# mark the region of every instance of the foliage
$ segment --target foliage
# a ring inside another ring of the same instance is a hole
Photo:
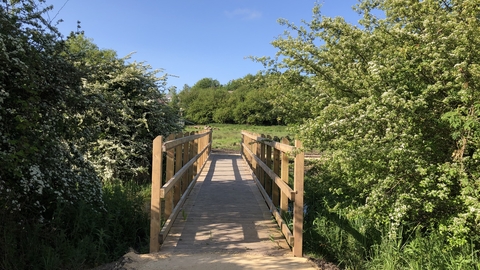
[[[210,124],[211,128],[213,129],[212,142],[212,147],[214,150],[227,151],[234,151],[239,152],[240,150],[241,137],[240,135],[242,130],[257,133],[262,133],[267,134],[272,136],[283,137],[290,135],[288,131],[286,126],[254,126],[250,125],[228,124]],[[199,130],[192,126],[184,126],[187,132]]]
[[[418,270],[423,269],[478,269],[480,266],[480,257],[473,244],[469,243],[459,247],[451,248],[450,245],[441,234],[435,232],[425,235],[416,229],[413,234],[408,237],[408,241],[404,242],[402,235],[399,232],[399,238],[395,239],[389,239],[385,237],[386,240],[380,244],[373,247],[372,260],[365,264],[365,269],[414,269]]]
[[[79,73],[61,53],[64,49],[64,44],[56,40],[57,32],[45,33],[41,11],[33,11],[27,15],[17,10],[36,10],[34,1],[23,1],[12,5],[4,1],[0,13],[0,44],[2,48],[0,58],[0,74],[1,78],[0,93],[0,129],[1,143],[0,162],[2,166],[0,173],[0,199],[2,207],[0,214],[3,220],[9,220],[11,215],[19,215],[23,217],[19,222],[21,226],[29,223],[42,222],[50,217],[58,203],[72,203],[76,201],[83,201],[101,208],[101,184],[91,166],[85,159],[73,141],[79,139],[81,132],[73,115],[85,113],[83,109],[77,105],[83,98],[81,90]]]
[[[0,269],[84,269],[117,259],[122,256],[131,248],[144,252],[148,244],[148,237],[149,219],[147,214],[142,210],[144,206],[143,198],[139,195],[141,191],[135,183],[128,183],[124,185],[108,185],[104,187],[102,197],[105,206],[103,211],[96,211],[82,201],[75,204],[59,204],[55,209],[50,223],[39,223],[25,224],[20,230],[16,223],[7,218],[2,226],[2,259],[0,263]]]
[[[111,259],[126,251],[127,246],[140,247],[148,229],[142,207],[125,185],[132,180],[138,183],[144,181],[149,171],[150,144],[154,136],[178,130],[177,117],[165,103],[159,91],[164,89],[166,77],[158,77],[143,63],[126,63],[125,59],[118,59],[114,50],[100,50],[90,41],[77,33],[64,40],[54,27],[41,16],[51,8],[40,9],[44,1],[22,0],[0,2],[0,160],[2,166],[0,170],[0,248],[2,269],[67,269],[91,266]]]
[[[315,181],[330,193],[317,196],[317,200],[310,200],[309,209],[328,208],[350,221],[362,220],[363,227],[384,233],[381,243],[398,240],[400,228],[406,236],[418,230],[428,238],[428,232],[434,232],[448,240],[442,249],[452,251],[472,243],[477,250],[480,245],[480,198],[479,193],[480,99],[478,85],[479,78],[480,8],[478,1],[466,0],[438,1],[363,0],[355,7],[362,17],[358,26],[351,25],[342,18],[331,18],[322,16],[318,5],[313,8],[313,20],[300,27],[283,19],[279,22],[292,30],[272,43],[278,50],[275,60],[265,57],[256,59],[271,67],[267,73],[279,78],[268,86],[278,92],[274,103],[280,110],[293,112],[285,120],[290,123],[297,123],[297,130],[305,146],[322,150],[322,162],[318,163]],[[312,218],[309,222],[328,219],[329,213],[318,211],[318,219]]]
[[[275,40],[272,44],[279,49],[278,55],[284,56],[281,62],[271,62],[273,71],[289,69],[281,75],[280,83],[284,80],[301,84],[291,91],[312,98],[301,105],[285,100],[276,100],[292,111],[304,111],[298,130],[306,145],[323,150],[325,161],[318,179],[331,179],[327,186],[333,194],[348,195],[349,201],[339,201],[335,207],[345,207],[350,210],[347,216],[364,216],[376,228],[391,227],[390,236],[394,238],[400,226],[432,228],[440,229],[450,240],[452,247],[466,244],[471,239],[478,243],[480,212],[478,177],[480,170],[477,152],[480,141],[478,109],[480,105],[476,83],[480,74],[478,53],[480,26],[478,5],[473,1],[463,0],[443,2],[434,0],[402,2],[401,1],[362,1],[356,8],[363,16],[360,27],[350,25],[341,18],[321,17],[319,5],[315,7],[313,20],[301,28],[285,20],[279,21],[295,32]],[[384,17],[377,17],[378,10],[383,11]]]
[[[167,135],[178,130],[178,116],[174,109],[165,105],[164,96],[158,91],[165,87],[165,77],[156,78],[157,71],[150,71],[148,66],[138,62],[124,63],[126,59],[118,59],[115,52],[108,50],[101,50],[89,40],[82,35],[72,35],[67,41],[70,51],[75,54],[78,58],[75,64],[86,75],[82,78],[83,84],[83,91],[88,100],[88,109],[86,114],[78,115],[79,121],[91,126],[91,142],[83,144],[83,150],[104,182],[109,182],[117,180],[126,181],[134,179],[139,183],[149,181],[151,144],[156,135]]]
[[[205,78],[196,83],[192,88],[186,88],[179,93],[180,105],[185,112],[185,118],[198,124],[219,123],[228,123],[260,125],[275,125],[282,124],[281,118],[271,102],[275,93],[268,88],[267,82],[272,79],[271,76],[265,76],[261,74],[253,75],[248,74],[243,78],[233,80],[223,86],[219,85],[217,81],[209,78]]]

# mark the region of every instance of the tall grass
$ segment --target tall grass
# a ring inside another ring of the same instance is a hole
[[[480,269],[480,261],[479,252],[472,243],[461,247],[452,248],[447,242],[444,236],[437,232],[432,232],[426,234],[416,230],[414,235],[406,237],[401,235],[395,239],[390,239],[387,237],[382,237],[382,242],[378,245],[371,247],[372,255],[370,260],[366,261],[365,266],[366,269],[383,269],[387,270],[406,269],[446,269],[459,269]]]

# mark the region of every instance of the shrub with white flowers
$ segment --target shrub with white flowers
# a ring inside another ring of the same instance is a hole
[[[358,24],[352,24],[339,17],[334,18],[322,16],[320,5],[315,6],[312,21],[299,26],[282,19],[280,23],[293,30],[271,43],[278,49],[278,61],[260,58],[280,80],[272,82],[271,88],[275,90],[278,98],[274,102],[279,110],[290,112],[290,119],[298,124],[298,132],[306,146],[322,151],[322,162],[318,165],[316,179],[319,189],[312,193],[317,200],[313,203],[321,214],[330,207],[351,218],[360,216],[378,230],[390,230],[387,235],[395,236],[402,227],[404,232],[420,228],[424,231],[438,231],[448,240],[451,248],[471,243],[480,244],[480,88],[480,10],[478,1],[465,0],[435,1],[361,0],[355,8],[361,16]]]
[[[112,241],[125,235],[122,230],[130,229],[132,222],[141,222],[141,209],[128,208],[120,216],[136,216],[128,221],[118,220],[112,223],[109,219],[118,216],[119,209],[107,209],[122,201],[129,205],[131,198],[116,198],[111,190],[107,195],[102,193],[105,189],[104,184],[135,182],[145,182],[150,171],[151,145],[153,138],[158,135],[165,135],[178,130],[178,116],[162,102],[163,96],[160,91],[165,85],[166,77],[157,77],[155,72],[142,63],[127,63],[125,59],[119,59],[113,51],[102,51],[80,34],[72,34],[66,41],[41,15],[50,8],[42,9],[43,0],[0,1],[0,221],[0,252],[2,256],[0,268],[12,270],[14,266],[26,269],[71,268],[64,265],[65,261],[74,258],[90,263],[112,256],[104,238],[116,232],[103,229],[120,224],[119,236],[107,238]],[[121,183],[115,192],[126,192]],[[134,243],[138,238],[134,232],[132,236]]]

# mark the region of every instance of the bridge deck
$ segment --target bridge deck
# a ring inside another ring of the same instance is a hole
[[[217,154],[213,153],[210,157],[194,188],[188,198],[181,213],[177,217],[169,234],[161,248],[161,252],[176,253],[251,253],[267,255],[290,255],[290,249],[272,217],[263,198],[256,185],[243,159],[237,154]]]

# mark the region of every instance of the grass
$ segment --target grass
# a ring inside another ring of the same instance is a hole
[[[229,151],[233,151],[240,152],[241,135],[241,131],[243,130],[251,132],[280,137],[288,136],[292,137],[292,133],[289,133],[286,126],[258,126],[248,125],[226,124],[210,124],[209,126],[213,128],[213,142],[212,149],[217,150]],[[205,126],[186,126],[185,129],[187,131],[199,131],[195,127],[203,128]]]

